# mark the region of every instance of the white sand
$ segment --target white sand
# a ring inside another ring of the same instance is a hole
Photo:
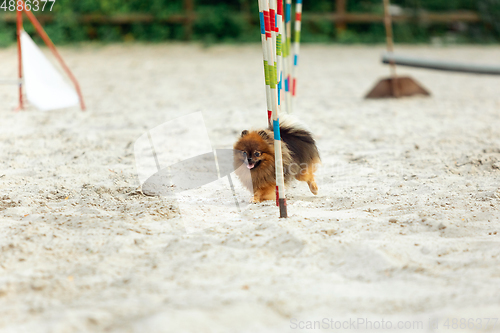
[[[423,320],[427,331],[429,317],[439,320],[439,331],[452,331],[443,326],[447,318],[500,318],[500,78],[399,68],[399,73],[409,73],[431,91],[434,97],[376,101],[365,101],[361,98],[378,79],[387,75],[389,69],[378,62],[383,47],[302,46],[297,114],[315,132],[324,163],[318,174],[319,196],[312,196],[303,182],[288,191],[289,219],[277,219],[278,209],[271,203],[252,205],[246,215],[251,220],[236,227],[223,223],[200,234],[186,234],[174,200],[143,196],[134,191],[138,187],[133,150],[133,142],[148,129],[179,116],[202,110],[213,145],[230,147],[241,130],[266,125],[265,102],[260,46],[219,46],[208,49],[179,45],[125,45],[101,47],[63,48],[61,52],[81,83],[89,109],[85,114],[76,109],[43,113],[32,110],[15,114],[16,88],[0,85],[0,326],[4,332],[292,332],[290,324],[326,318],[381,321]],[[437,58],[499,64],[499,47],[400,47],[400,52]],[[16,49],[0,50],[1,77],[16,77]],[[215,222],[221,210],[204,217]]]

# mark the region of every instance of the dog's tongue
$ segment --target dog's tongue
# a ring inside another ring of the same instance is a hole
[[[256,164],[247,164],[247,168],[249,169],[253,169],[255,165]]]

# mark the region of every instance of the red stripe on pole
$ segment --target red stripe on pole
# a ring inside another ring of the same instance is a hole
[[[18,76],[20,81],[19,84],[19,105],[18,110],[22,110],[24,106],[23,107],[22,85],[21,81],[23,76],[22,55],[22,51],[20,37],[21,32],[23,28],[22,17],[22,11],[17,11],[17,32],[18,54]]]
[[[265,23],[266,37],[270,38],[272,36],[267,36],[267,33],[271,31],[270,18],[269,11],[264,11],[264,19]]]
[[[296,13],[296,21],[301,21],[301,19],[302,13]]]
[[[268,113],[268,119],[269,123],[271,123],[272,113],[273,112],[269,110],[267,111]]]
[[[292,92],[292,96],[295,96],[296,94],[296,83],[297,81],[295,77],[293,80]]]
[[[278,4],[277,13],[279,15],[283,15],[283,2],[282,0],[278,0]]]
[[[279,206],[279,189],[277,185],[276,187],[276,192],[275,190],[276,194],[276,206]]]
[[[270,27],[271,27],[270,31],[276,31],[276,13],[274,9],[270,9],[269,13],[270,21]]]

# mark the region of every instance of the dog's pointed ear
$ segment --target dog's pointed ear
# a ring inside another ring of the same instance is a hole
[[[266,131],[262,130],[257,133],[264,139],[268,139],[269,137]]]
[[[243,130],[241,133],[241,137],[243,137],[248,134],[249,134],[249,131],[247,130]]]

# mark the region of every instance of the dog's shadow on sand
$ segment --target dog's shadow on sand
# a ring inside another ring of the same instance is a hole
[[[316,202],[320,202],[326,199],[328,197],[324,196],[301,196],[294,195],[288,197],[287,200],[292,201],[297,201]]]

